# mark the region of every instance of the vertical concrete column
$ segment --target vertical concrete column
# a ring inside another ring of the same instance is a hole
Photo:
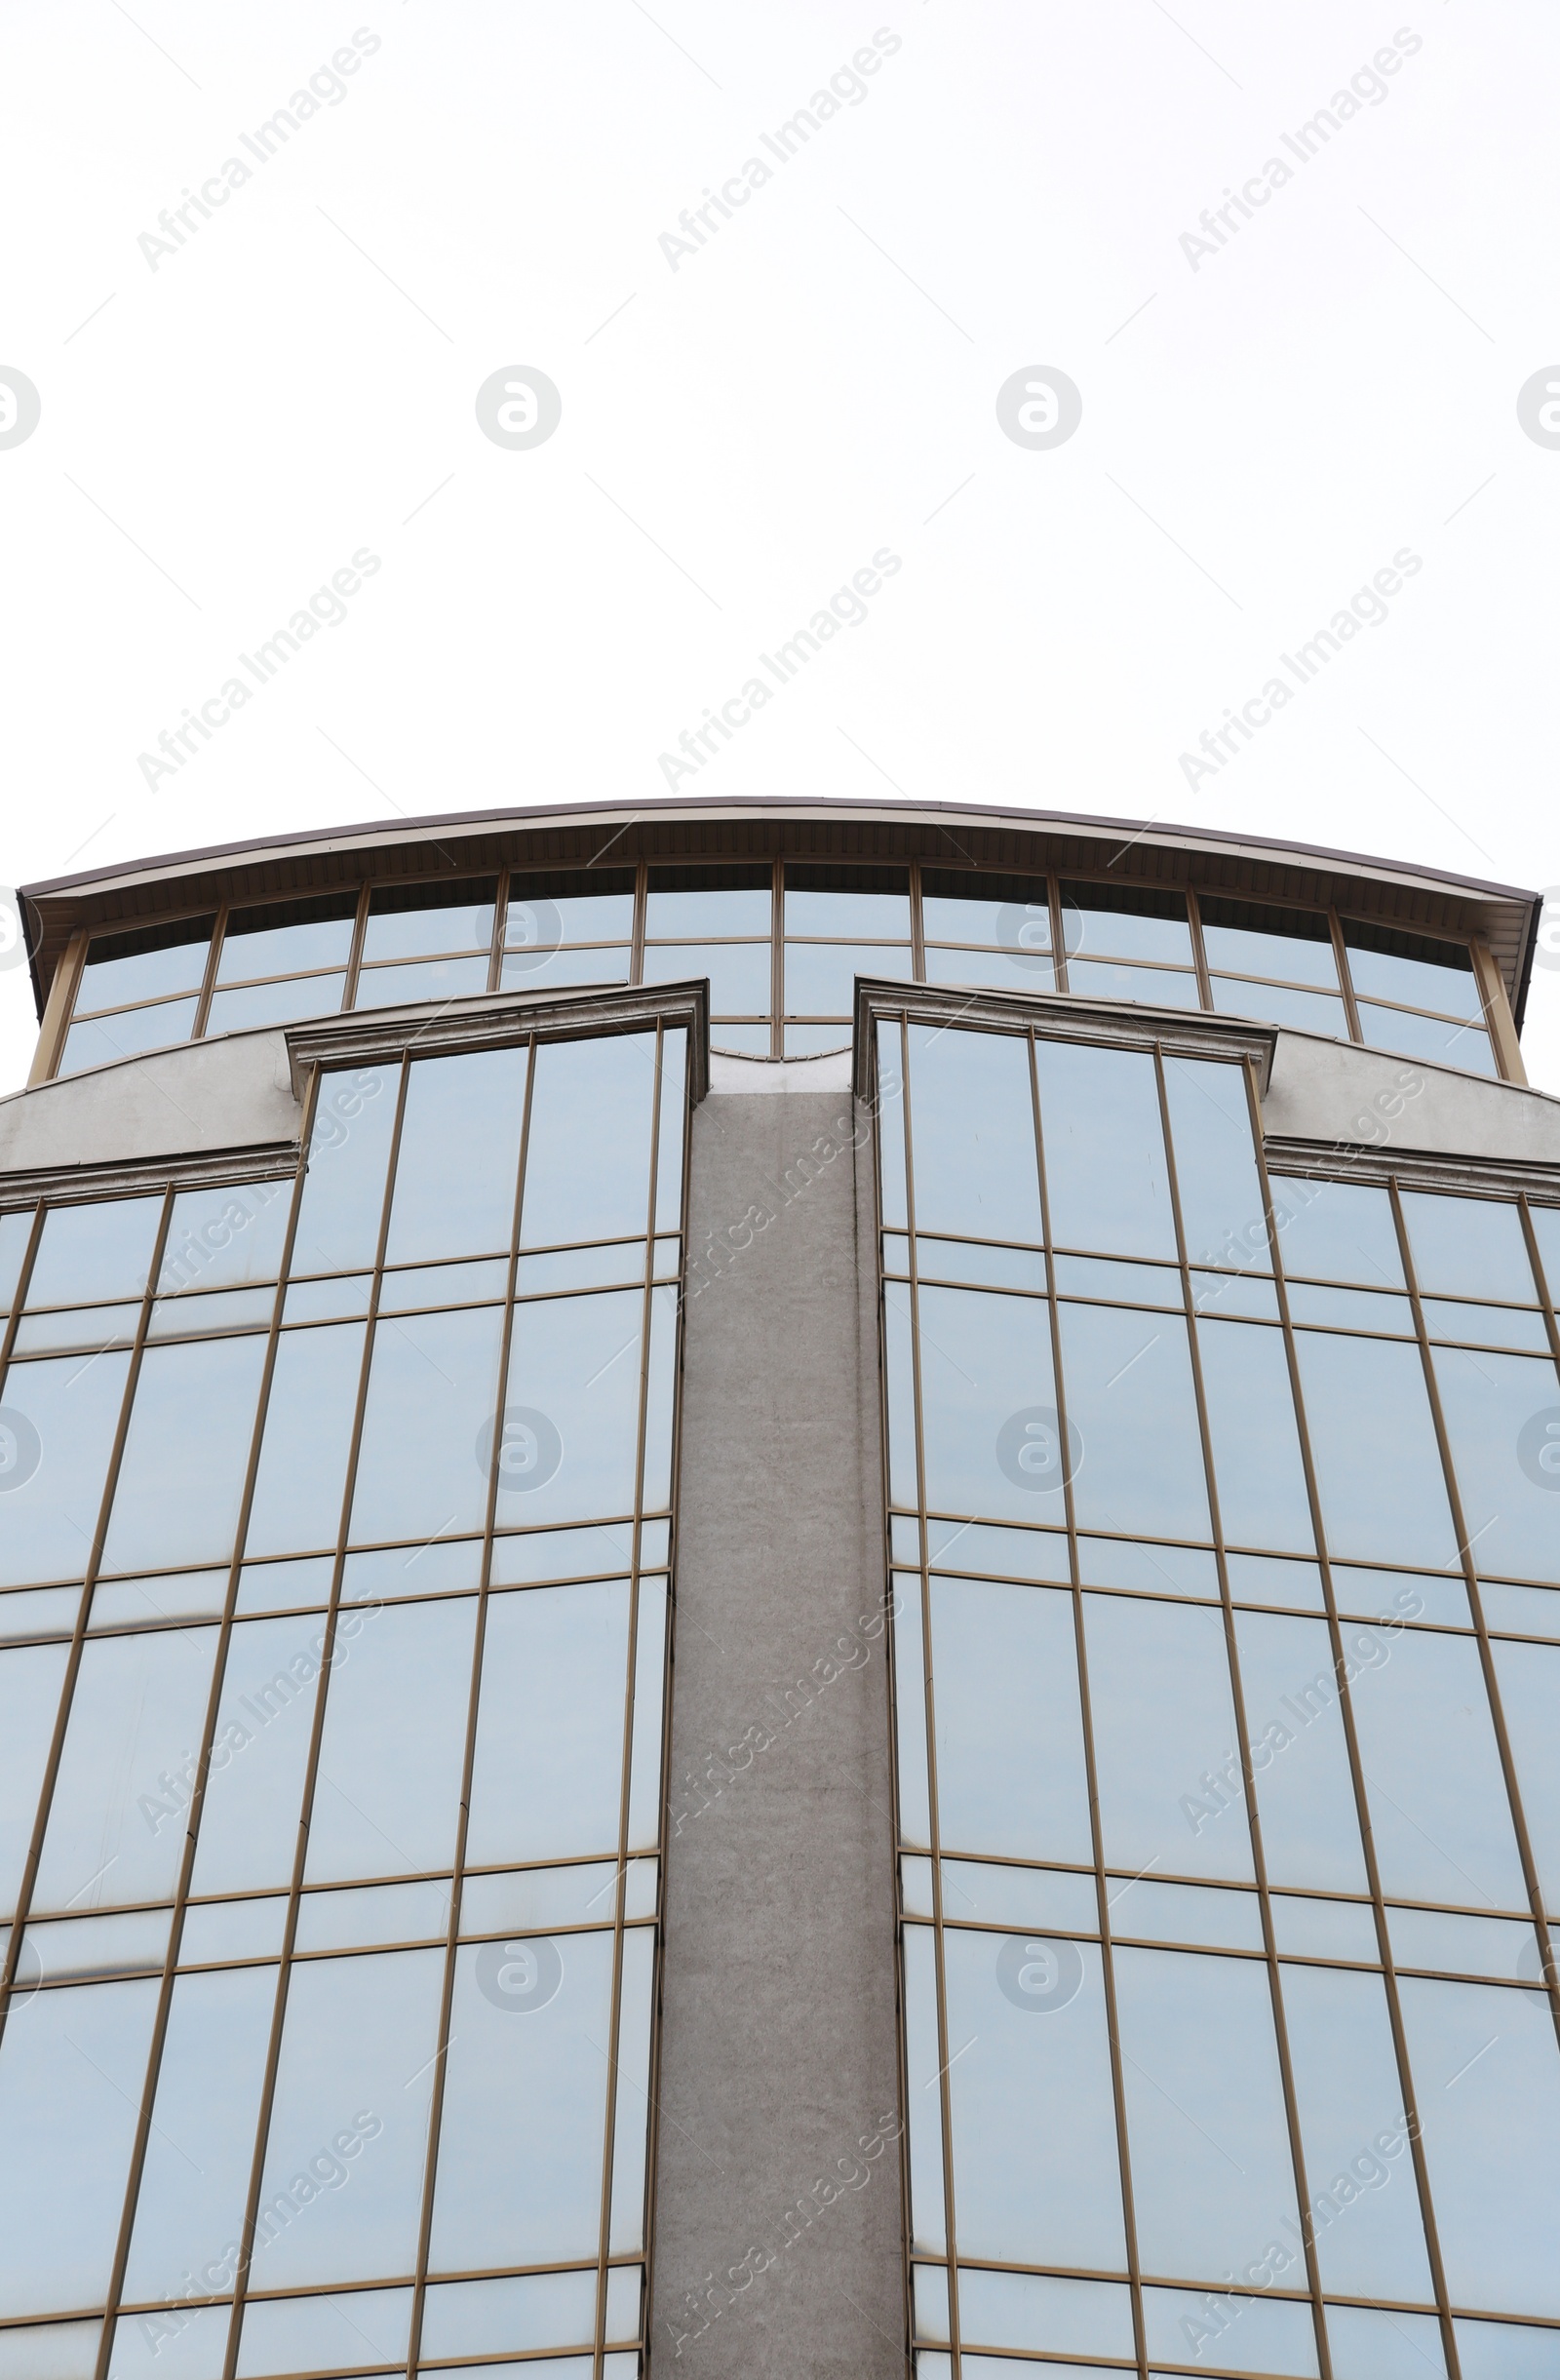
[[[843,1087],[835,1094],[711,1095],[694,1114],[668,1853],[652,2351],[654,2371],[726,2380],[888,2380],[905,2372],[889,1749],[876,1318],[870,1268],[871,1129]]]

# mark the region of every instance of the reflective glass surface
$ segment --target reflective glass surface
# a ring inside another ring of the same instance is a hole
[[[596,2347],[600,2254],[643,2255],[655,1959],[686,1033],[650,1030],[326,1073],[297,1177],[51,1209],[5,1235],[22,1325],[76,1350],[14,1355],[0,1394],[6,1461],[0,1662],[0,1916],[22,1928],[0,2048],[0,2368],[43,2375],[82,2322],[117,2321],[113,2372],[254,2375],[403,2366],[419,2280],[486,2269],[485,2300],[430,2293],[426,2353],[492,2357]],[[637,2361],[643,2289],[637,2263],[613,2266],[602,2341]],[[471,929],[468,902],[386,909],[397,947]],[[292,1272],[344,1317],[295,1323],[280,1267],[292,1222]],[[282,922],[243,938],[271,964],[274,935],[316,930]],[[65,1637],[87,1586],[87,1631],[72,1661]],[[656,1230],[658,1287],[645,1288],[645,1241]],[[323,1276],[354,1268],[343,1297]]]
[[[950,2370],[955,2303],[969,2372],[1131,2367],[1139,2336],[1151,2368],[1317,2375],[1322,2334],[1339,2380],[1435,2370],[1453,2318],[1465,2371],[1544,2370],[1560,2307],[1543,2241],[1560,2205],[1560,2057],[1532,1902],[1560,1911],[1560,1554],[1549,1473],[1560,1479],[1560,1389],[1518,1202],[1293,1176],[1267,1186],[1241,1069],[1061,1038],[914,1024],[878,1027],[879,1135],[904,2026],[917,2370]],[[1001,1248],[1035,1265],[1028,1297],[969,1282],[941,1254],[965,1236],[994,1280]],[[1331,942],[1300,934],[1302,991],[1332,965]],[[1548,1249],[1552,1209],[1532,1209],[1532,1238]]]

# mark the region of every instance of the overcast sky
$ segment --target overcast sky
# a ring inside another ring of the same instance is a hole
[[[1539,889],[1560,880],[1553,729],[1560,449],[1524,431],[1518,392],[1560,360],[1554,293],[1560,17],[1525,0],[279,0],[243,8],[183,0],[9,0],[0,139],[8,288],[0,361],[40,392],[32,434],[0,386],[5,881],[261,834],[505,803],[666,800],[677,743],[883,549],[902,564],[830,644],[677,792],[979,800],[1174,821],[1368,851]],[[517,449],[484,435],[476,393],[506,367],[545,373],[563,401],[554,434]],[[997,391],[1030,371],[1062,372],[1082,396],[1075,432],[1038,449],[1004,434]],[[242,708],[220,688],[343,568],[356,590]],[[1384,571],[1397,586],[1284,707],[1263,701],[1264,683]],[[1534,1080],[1560,1093],[1560,947],[1536,976],[1525,1046]],[[24,967],[0,972],[0,1089],[22,1080],[36,1029]],[[1198,737],[1251,701],[1252,738],[1206,774]],[[226,715],[176,768],[157,742],[204,703]],[[810,137],[781,133],[822,92]]]

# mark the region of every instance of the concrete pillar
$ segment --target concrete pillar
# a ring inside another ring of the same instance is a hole
[[[891,1814],[877,1346],[872,1279],[870,1126],[845,1092],[711,1095],[694,1114],[668,1850],[652,2351],[655,2369],[702,2380],[889,2380],[905,2371]]]

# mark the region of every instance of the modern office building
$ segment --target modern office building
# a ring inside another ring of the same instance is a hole
[[[0,2380],[235,2380],[432,2372],[528,2380],[1069,2380],[1103,2372],[1361,2380],[1556,2380],[1560,2326],[1560,1103],[1527,1086],[1517,1038],[1538,922],[1534,895],[1394,862],[1135,822],[954,806],[702,802],[482,812],[199,850],[32,886],[23,901],[42,1027],[31,1085],[0,1108]]]

